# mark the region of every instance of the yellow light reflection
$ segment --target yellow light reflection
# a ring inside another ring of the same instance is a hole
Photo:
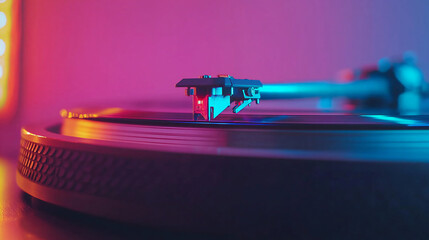
[[[0,158],[0,239],[11,239],[11,236],[16,236],[16,240],[21,236],[20,231],[20,226],[18,225],[16,220],[21,216],[20,212],[22,209],[21,203],[19,197],[19,191],[15,185],[15,167],[11,162],[4,158]]]
[[[3,222],[5,218],[5,211],[6,199],[7,189],[6,189],[8,181],[9,180],[7,174],[7,165],[4,163],[6,162],[5,160],[0,158],[0,222]]]
[[[23,128],[21,130],[21,135],[28,135],[40,138],[46,138],[46,136],[38,135],[30,132]]]

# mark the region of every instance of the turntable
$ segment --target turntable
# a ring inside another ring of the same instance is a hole
[[[375,69],[360,72],[360,80],[338,83],[321,82],[302,84],[266,85],[257,80],[237,79],[227,75],[182,80],[177,86],[186,88],[187,95],[192,96],[192,112],[178,108],[174,111],[131,106],[124,107],[65,109],[61,111],[62,120],[43,125],[27,126],[22,129],[21,152],[18,166],[17,181],[21,189],[35,198],[73,210],[122,221],[163,228],[222,233],[267,233],[286,232],[291,236],[309,237],[321,235],[333,237],[356,233],[365,236],[361,229],[371,223],[375,226],[390,228],[401,226],[405,228],[425,218],[418,213],[428,211],[429,151],[429,116],[415,112],[421,109],[421,99],[426,95],[427,87],[414,63],[402,61],[381,64]],[[316,112],[286,111],[282,103],[274,110],[269,103],[252,110],[248,104],[262,102],[267,99],[295,98],[298,94],[295,89],[300,89],[301,97],[311,97],[316,95],[325,99],[341,97],[341,102],[354,107],[354,110],[340,111],[333,109]],[[225,113],[226,109],[233,104],[233,113]],[[351,227],[347,229],[340,228],[345,221]]]

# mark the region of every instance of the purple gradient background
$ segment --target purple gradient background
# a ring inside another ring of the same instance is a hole
[[[423,69],[429,73],[429,3],[425,0],[331,0],[327,1],[313,0],[238,0],[234,1],[220,0],[215,1],[191,0],[176,1],[172,0],[46,0],[42,1],[23,1],[23,33],[22,92],[21,117],[27,122],[57,118],[60,108],[77,106],[88,103],[117,100],[178,99],[183,96],[183,89],[175,89],[174,84],[183,77],[192,77],[207,74],[227,73],[236,77],[259,79],[265,83],[272,82],[301,81],[308,79],[333,78],[338,70],[372,63],[381,57],[397,54],[407,50],[413,50],[419,55]]]

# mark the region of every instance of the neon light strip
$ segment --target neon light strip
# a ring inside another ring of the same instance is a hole
[[[19,23],[18,19],[19,9],[19,0],[0,0],[0,117],[4,118],[4,115],[9,115],[15,111],[16,100],[17,62],[19,57],[17,51],[19,44]]]

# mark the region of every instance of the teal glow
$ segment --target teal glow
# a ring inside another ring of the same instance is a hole
[[[391,122],[404,125],[413,126],[429,126],[429,124],[421,121],[409,119],[399,118],[400,117],[395,117],[384,115],[360,115],[363,117],[373,118],[374,119],[384,121]]]
[[[423,77],[421,72],[417,67],[409,65],[404,65],[395,69],[395,74],[396,72],[397,77],[406,88],[418,88],[421,84]]]
[[[285,85],[279,84],[273,84],[271,85],[265,85],[261,88],[260,89],[261,92],[278,93],[286,94],[287,93],[299,93],[302,89],[303,88],[299,85],[289,84],[288,85],[284,84]]]

